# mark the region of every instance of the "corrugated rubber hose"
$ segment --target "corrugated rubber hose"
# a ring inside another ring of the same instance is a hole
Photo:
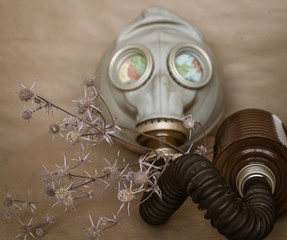
[[[194,202],[199,204],[198,208],[201,210],[206,210],[205,218],[211,220],[211,225],[216,228],[218,231],[229,239],[238,240],[259,240],[263,239],[272,231],[276,216],[275,203],[272,194],[270,186],[264,177],[255,177],[248,180],[244,186],[244,195],[243,199],[239,198],[231,189],[215,167],[213,163],[203,156],[195,154],[186,154],[173,161],[167,168],[160,178],[158,184],[162,192],[162,200],[155,193],[140,205],[140,213],[143,219],[149,224],[156,225],[164,223],[182,204],[189,195]],[[150,193],[144,193],[143,198],[144,200]]]

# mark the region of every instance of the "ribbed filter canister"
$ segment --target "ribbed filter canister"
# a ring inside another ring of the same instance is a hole
[[[216,166],[221,172],[233,189],[238,192],[236,183],[240,170],[249,165],[256,164],[269,168],[275,176],[275,188],[274,195],[277,206],[277,214],[281,213],[287,209],[287,193],[286,189],[287,185],[287,132],[285,127],[278,117],[266,111],[258,109],[247,109],[235,113],[230,116],[222,123],[217,132],[215,140],[214,155],[214,162]]]

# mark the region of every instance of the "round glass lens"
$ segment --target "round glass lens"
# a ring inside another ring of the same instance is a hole
[[[118,71],[118,77],[120,81],[124,84],[130,84],[135,82],[141,78],[145,72],[145,71],[147,67],[147,60],[143,55],[139,54],[134,54],[125,58],[123,62],[120,65]]]
[[[186,80],[194,82],[200,82],[202,78],[203,74],[202,66],[201,65],[197,58],[192,54],[190,53],[181,53],[175,57],[175,67],[178,72],[182,78],[183,77]]]

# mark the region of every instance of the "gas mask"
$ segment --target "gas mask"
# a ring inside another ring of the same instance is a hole
[[[157,225],[164,223],[178,209],[188,196],[202,209],[206,209],[205,219],[211,219],[212,226],[229,239],[263,239],[271,232],[275,222],[276,215],[286,211],[287,205],[285,172],[287,168],[286,159],[287,150],[286,145],[286,129],[278,118],[267,112],[256,109],[245,110],[232,115],[221,124],[215,138],[213,163],[200,154],[187,153],[179,157],[166,143],[184,148],[204,137],[204,135],[210,132],[220,118],[223,110],[223,80],[215,57],[196,29],[172,13],[159,7],[154,7],[143,11],[138,18],[124,29],[102,59],[97,75],[97,87],[101,92],[117,123],[125,129],[131,128],[136,129],[136,137],[132,132],[119,135],[124,142],[134,144],[137,140],[138,144],[166,155],[174,156],[156,181],[162,193],[161,198],[155,194],[144,193],[140,205],[140,215],[148,224]],[[190,115],[201,123],[202,129],[194,129],[190,139],[181,119],[186,115]]]
[[[97,84],[118,125],[135,129],[140,133],[144,133],[167,140],[173,144],[185,148],[203,137],[204,133],[199,129],[195,129],[190,140],[188,138],[188,131],[183,127],[182,120],[183,116],[192,115],[193,119],[199,120],[206,133],[210,132],[220,118],[223,110],[223,82],[221,72],[214,55],[203,39],[199,31],[172,13],[159,7],[153,7],[142,12],[140,16],[121,31],[116,40],[103,57],[97,72]],[[137,142],[141,145],[159,149],[163,147],[158,144],[152,145],[152,140],[139,134],[125,132],[119,136],[126,142],[133,143]]]

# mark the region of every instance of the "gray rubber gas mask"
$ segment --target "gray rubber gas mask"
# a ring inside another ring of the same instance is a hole
[[[188,141],[188,131],[183,126],[182,120],[184,116],[189,115],[200,122],[206,133],[210,132],[220,118],[223,108],[223,83],[220,69],[212,52],[203,40],[201,35],[195,28],[172,13],[159,7],[154,7],[143,11],[138,18],[121,31],[114,43],[105,54],[100,63],[97,73],[97,85],[118,125],[135,129],[139,132],[145,133],[168,141],[175,145],[186,147],[192,142],[196,142],[204,136],[202,129],[195,129],[192,134],[192,138]],[[164,147],[145,136],[131,132],[126,131],[118,136],[126,142],[134,143],[138,142],[141,145],[156,148]]]

